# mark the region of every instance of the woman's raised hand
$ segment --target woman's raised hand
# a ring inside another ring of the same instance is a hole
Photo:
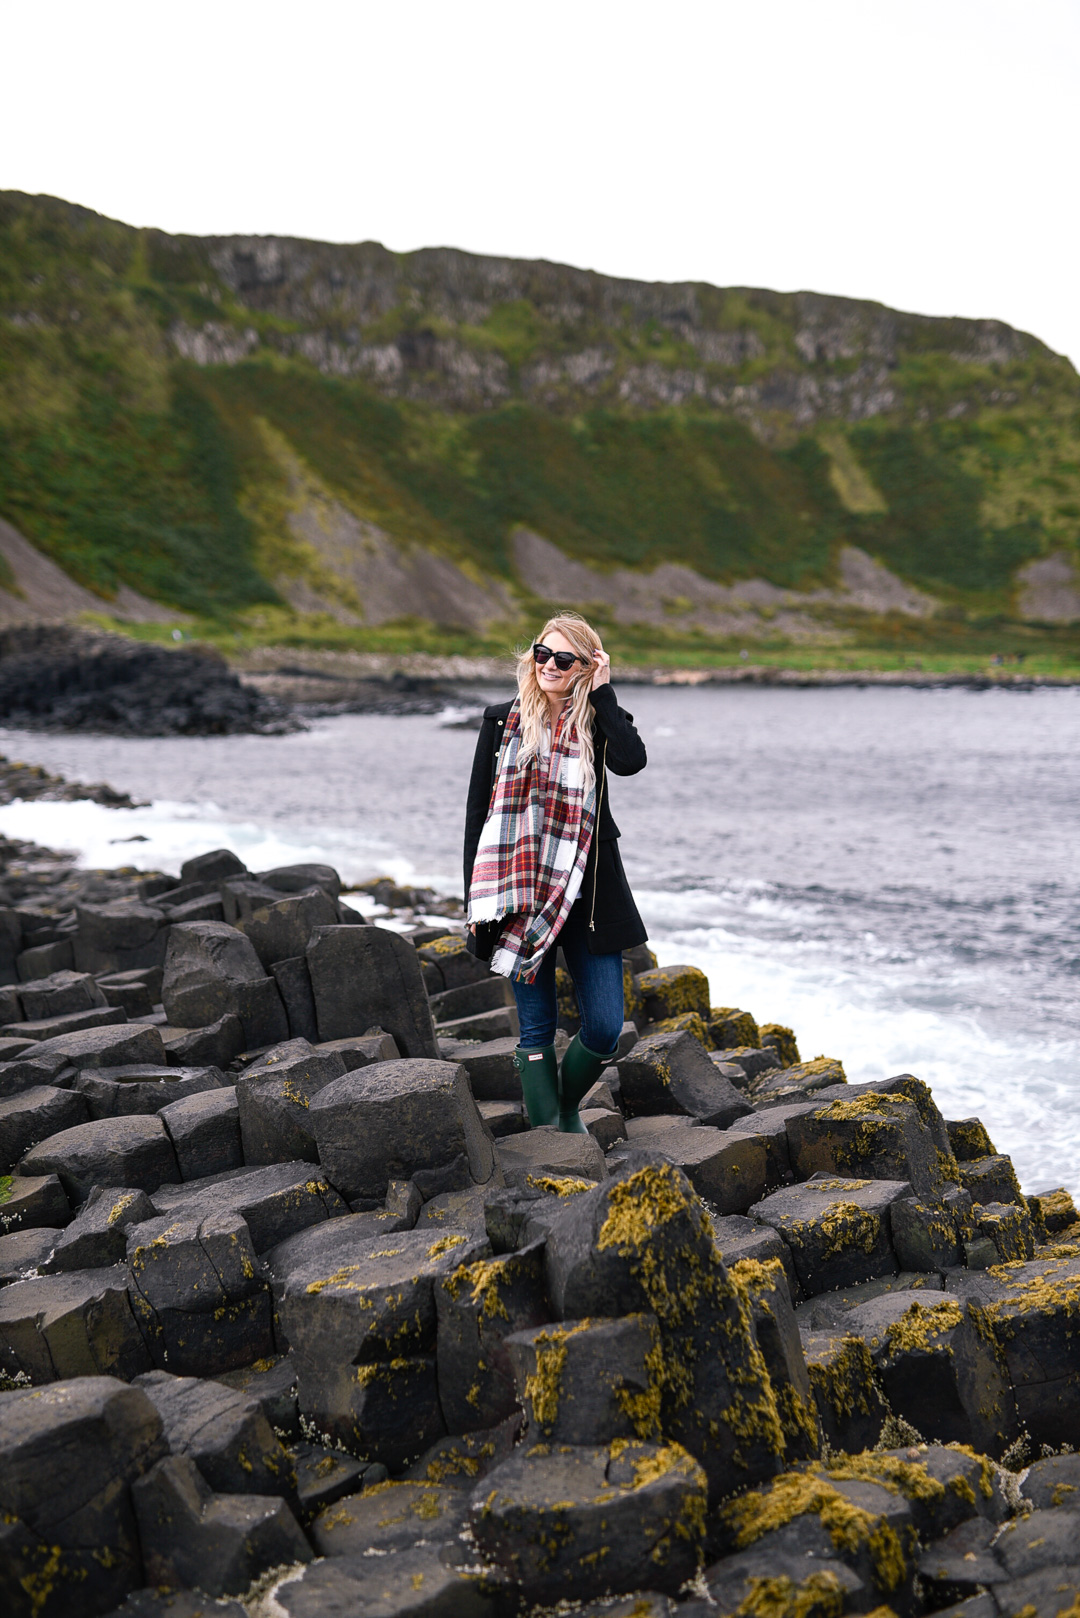
[[[598,650],[594,653],[595,667],[591,683],[591,689],[595,690],[600,686],[610,682],[610,656],[602,650]]]

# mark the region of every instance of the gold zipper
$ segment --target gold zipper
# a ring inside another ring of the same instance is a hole
[[[595,821],[594,841],[596,848],[594,863],[594,876],[590,914],[589,931],[595,931],[594,917],[599,861],[598,835],[600,812],[602,805],[604,787],[606,780],[606,756],[607,738],[605,738],[602,753],[600,787],[598,797]]]

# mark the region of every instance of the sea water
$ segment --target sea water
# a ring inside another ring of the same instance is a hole
[[[622,694],[648,746],[649,767],[638,777],[610,782],[624,861],[661,964],[692,961],[709,973],[713,1000],[795,1028],[802,1056],[839,1056],[852,1081],[911,1071],[929,1082],[946,1117],[980,1116],[1031,1192],[1061,1184],[1080,1192],[1080,865],[1075,828],[1080,794],[1080,693],[849,688],[808,690],[627,688]],[[191,853],[232,846],[253,870],[300,859],[329,861],[350,882],[381,874],[459,894],[463,803],[476,734],[433,717],[342,716],[290,736],[138,740],[0,732],[0,750],[74,779],[106,781],[149,805],[119,812],[88,803],[17,803],[0,809],[0,832],[75,851],[86,864],[176,869]]]

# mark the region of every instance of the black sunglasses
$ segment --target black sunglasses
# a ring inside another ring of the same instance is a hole
[[[562,672],[568,672],[576,662],[586,663],[586,659],[567,651],[554,651],[542,644],[536,643],[533,647],[533,656],[536,664],[542,666],[550,660],[554,661],[556,668]]]

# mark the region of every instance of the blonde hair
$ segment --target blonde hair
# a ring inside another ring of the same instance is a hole
[[[595,771],[593,737],[593,712],[590,700],[592,680],[595,670],[594,653],[602,647],[601,639],[583,617],[573,612],[559,612],[546,622],[536,641],[542,644],[552,631],[562,634],[573,649],[585,662],[572,688],[570,711],[571,732],[577,735],[581,759],[583,788],[587,794],[595,785]],[[518,653],[517,676],[521,718],[521,747],[519,756],[523,763],[535,758],[540,754],[550,711],[547,696],[538,683],[533,653],[533,642]]]

